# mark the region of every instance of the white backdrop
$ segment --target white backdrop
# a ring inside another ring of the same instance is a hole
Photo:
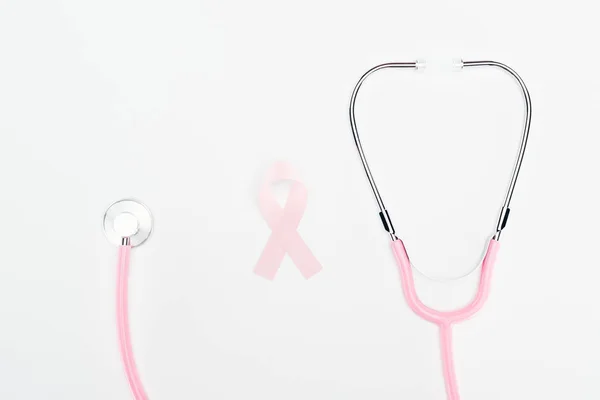
[[[599,238],[598,140],[600,93],[597,10],[588,2],[463,1],[269,1],[5,0],[0,3],[0,157],[3,219],[0,227],[0,399],[98,400],[131,398],[119,359],[114,314],[116,249],[105,240],[100,221],[107,205],[123,197],[138,197],[153,210],[156,231],[147,243],[134,250],[131,281],[132,336],[141,373],[151,399],[414,399],[444,399],[436,328],[413,315],[404,302],[389,244],[352,141],[347,112],[350,93],[362,73],[377,63],[432,58],[492,59],[510,64],[521,74],[531,90],[534,111],[531,138],[495,272],[490,300],[476,317],[456,328],[455,347],[458,376],[463,400],[548,399],[596,399],[600,397],[600,358],[599,267],[595,246]],[[448,73],[434,68],[426,72],[392,71],[379,73],[365,84],[357,105],[358,122],[367,155],[397,229],[417,267],[428,275],[458,276],[474,268],[495,225],[518,146],[524,108],[518,88],[507,75],[491,69]],[[270,232],[255,206],[259,181],[274,160],[287,160],[298,168],[309,190],[309,204],[299,230],[325,269],[306,282],[287,257],[274,283],[251,273]],[[475,290],[478,272],[458,282],[439,284],[417,275],[417,287],[425,303],[446,309],[466,303]]]

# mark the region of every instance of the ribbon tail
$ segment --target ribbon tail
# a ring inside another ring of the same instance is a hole
[[[293,234],[289,235],[286,241],[286,247],[288,254],[305,279],[309,279],[310,278],[322,270],[322,266],[311,251],[310,249],[301,237],[298,232],[294,232]]]
[[[272,233],[254,269],[254,273],[268,280],[273,280],[282,262],[286,252],[281,246],[274,233]]]

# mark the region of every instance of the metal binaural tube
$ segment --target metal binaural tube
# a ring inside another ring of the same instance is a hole
[[[532,110],[531,99],[529,92],[523,80],[513,69],[506,65],[495,61],[466,61],[462,63],[464,68],[486,66],[498,68],[506,72],[516,80],[521,89],[525,103],[525,116],[523,130],[517,158],[513,170],[510,182],[500,214],[496,228],[494,239],[499,241],[502,230],[506,225],[510,209],[510,205],[523,160],[529,136]]]
[[[390,68],[402,68],[417,69],[418,65],[417,62],[399,62],[397,63],[388,63],[379,65],[372,68],[363,75],[357,83],[353,91],[350,102],[349,112],[351,127],[355,143],[364,169],[368,180],[380,210],[380,216],[385,230],[389,233],[392,240],[397,240],[392,222],[386,209],[367,161],[358,133],[355,115],[355,105],[357,96],[360,89],[365,80],[372,74],[379,70]]]
[[[509,185],[499,217],[495,230],[494,239],[499,240],[502,231],[506,225],[508,217],[510,213],[510,204],[520,171],[526,148],[529,135],[531,120],[531,100],[529,92],[522,78],[511,68],[504,64],[493,61],[460,61],[455,63],[455,66],[461,68],[488,66],[502,69],[507,72],[517,81],[522,91],[525,102],[525,120],[518,154]],[[369,166],[359,137],[355,114],[355,104],[358,93],[363,83],[370,75],[379,70],[390,68],[399,68],[418,69],[422,67],[425,63],[417,61],[418,62],[401,62],[387,63],[375,66],[366,72],[358,81],[352,93],[349,108],[349,112],[351,127],[354,139],[363,167],[380,211],[379,215],[385,230],[389,233],[392,240],[397,239],[393,225]]]

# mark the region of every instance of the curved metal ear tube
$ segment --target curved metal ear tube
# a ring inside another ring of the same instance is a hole
[[[132,247],[139,246],[149,238],[153,227],[151,213],[145,205],[138,201],[129,199],[125,199],[112,204],[105,213],[103,221],[104,230],[109,241],[118,246],[116,309],[116,319],[121,356],[128,382],[135,400],[149,400],[139,375],[132,348],[129,322],[128,293],[128,283],[130,264],[130,255]]]
[[[520,170],[526,148],[529,135],[531,120],[531,101],[529,92],[522,78],[512,69],[506,65],[495,61],[465,61],[457,63],[459,67],[465,68],[486,66],[498,68],[507,72],[515,79],[520,86],[525,102],[525,118],[521,140],[517,159],[515,164],[510,182],[495,230],[494,239],[499,240],[503,229],[505,228],[510,211],[510,204]],[[402,69],[420,69],[425,65],[422,61],[416,62],[401,62],[387,63],[376,66],[367,71],[360,79],[354,89],[351,98],[349,109],[349,113],[352,132],[359,155],[371,187],[380,210],[380,217],[385,229],[389,234],[393,242],[397,237],[389,214],[384,204],[367,161],[358,133],[355,115],[355,105],[357,96],[360,89],[365,80],[372,74],[380,70],[389,68]]]

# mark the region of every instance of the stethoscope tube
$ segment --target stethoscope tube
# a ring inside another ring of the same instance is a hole
[[[117,307],[116,311],[119,346],[123,364],[129,385],[135,400],[149,400],[141,380],[135,360],[131,340],[129,317],[129,292],[128,287],[131,246],[129,238],[123,238],[123,243],[118,250],[116,303]]]
[[[116,202],[109,206],[104,215],[103,222],[104,231],[109,241],[118,247],[116,290],[116,322],[120,354],[127,379],[132,393],[135,400],[148,400],[148,396],[141,380],[135,359],[131,339],[129,316],[129,278],[131,249],[144,243],[150,237],[153,227],[153,220],[149,209],[142,203],[133,199],[125,199]],[[125,216],[128,224],[118,220]]]
[[[510,211],[510,204],[521,167],[529,135],[531,120],[531,101],[529,92],[520,76],[511,68],[503,64],[492,61],[461,61],[460,66],[465,67],[492,66],[508,72],[520,85],[525,102],[525,120],[517,159],[514,167],[509,185],[494,234],[489,243],[482,265],[480,280],[477,293],[470,304],[458,310],[446,312],[437,311],[423,304],[416,293],[410,260],[403,243],[397,236],[388,212],[384,204],[367,161],[358,133],[355,115],[355,108],[356,100],[359,90],[366,79],[375,72],[387,68],[416,69],[421,66],[417,62],[381,64],[370,69],[360,78],[352,93],[349,110],[351,128],[356,146],[367,177],[380,211],[380,217],[384,228],[390,236],[392,248],[399,270],[403,292],[407,303],[414,313],[426,320],[439,326],[440,334],[440,346],[446,392],[449,400],[456,400],[460,398],[454,364],[452,348],[452,325],[458,322],[466,320],[480,310],[489,295],[492,269],[499,249],[499,241],[502,231],[505,227]]]
[[[439,327],[440,345],[444,380],[447,394],[449,400],[460,400],[452,350],[452,328],[453,324],[466,320],[480,310],[489,296],[492,271],[499,248],[499,242],[494,239],[490,240],[482,265],[479,285],[476,295],[468,305],[458,310],[443,312],[430,308],[423,303],[417,295],[410,261],[402,241],[399,239],[392,242],[392,249],[400,272],[402,289],[407,303],[414,313],[426,320],[435,324]]]

